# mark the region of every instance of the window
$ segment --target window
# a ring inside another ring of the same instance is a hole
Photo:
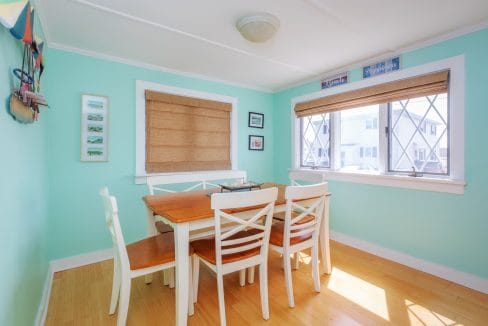
[[[447,175],[449,162],[448,157],[441,158],[438,154],[441,148],[448,148],[448,140],[449,136],[448,125],[448,93],[442,93],[430,96],[419,97],[407,100],[392,102],[389,106],[389,119],[388,123],[389,137],[389,171],[400,172],[412,171],[414,169],[425,174],[434,174]],[[439,129],[439,134],[431,131]],[[427,133],[426,125],[430,126]],[[429,160],[425,159],[429,156]]]
[[[462,56],[388,74],[299,97],[292,100],[296,120],[295,124],[293,148],[302,150],[294,152],[295,168],[306,168],[310,166],[299,160],[297,154],[302,158],[306,150],[303,146],[304,130],[295,127],[304,125],[304,121],[320,120],[322,115],[327,115],[329,141],[327,145],[329,166],[323,171],[330,179],[390,185],[403,185],[408,188],[421,189],[444,189],[448,192],[463,193],[464,181],[464,130],[464,64]],[[419,173],[417,179],[396,178],[395,175],[412,175],[412,169]],[[432,179],[441,179],[435,183]],[[389,174],[388,178],[380,177]]]
[[[145,178],[149,175],[179,172],[185,174],[209,171],[237,170],[237,99],[232,97],[180,88],[143,81],[136,81],[136,165],[135,178],[136,183],[145,183]]]
[[[318,114],[301,119],[301,128],[303,137],[301,137],[301,167],[312,167],[329,168],[330,166],[329,151],[330,138],[329,127],[329,114]]]
[[[441,158],[438,154],[441,148],[448,148],[448,119],[447,92],[434,95],[396,101],[384,105],[388,112],[388,118],[385,125],[387,132],[388,156],[388,172],[409,173],[413,170],[426,174],[435,174],[444,175],[448,174],[449,157]],[[380,135],[378,131],[378,124],[380,104],[338,111],[330,114],[319,114],[301,118],[304,132],[302,135],[303,157],[302,167],[314,167],[329,168],[331,158],[322,154],[329,151],[330,134],[317,133],[317,130],[322,130],[329,125],[329,116],[340,117],[339,123],[335,128],[340,129],[340,141],[337,142],[341,152],[341,158],[338,166],[338,170],[349,171],[378,171],[380,164],[378,154]],[[432,128],[426,133],[427,124],[439,130],[439,134],[431,132]]]

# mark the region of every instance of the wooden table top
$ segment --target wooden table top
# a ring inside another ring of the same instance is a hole
[[[162,195],[148,195],[142,198],[149,209],[153,211],[156,215],[163,216],[174,223],[178,223],[189,222],[212,217],[214,216],[214,212],[211,208],[211,198],[206,194],[214,192],[220,192],[220,189],[208,189],[206,190],[182,192]],[[286,203],[284,196],[285,194],[286,185],[270,183],[264,183],[261,188],[263,189],[273,187],[278,187],[278,198],[274,205],[281,205]],[[243,208],[229,212],[232,213],[248,210],[250,208]]]

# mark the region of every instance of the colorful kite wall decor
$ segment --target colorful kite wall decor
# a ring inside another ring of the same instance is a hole
[[[43,41],[33,34],[34,18],[34,11],[29,1],[24,0],[0,5],[0,23],[9,30],[12,35],[24,43],[24,47],[21,68],[15,68],[13,71],[14,76],[19,80],[18,87],[13,89],[10,99],[10,112],[17,121],[24,123],[31,123],[38,120],[39,110],[39,106],[47,106],[46,99],[40,93],[40,79],[44,69],[42,53],[44,45]]]

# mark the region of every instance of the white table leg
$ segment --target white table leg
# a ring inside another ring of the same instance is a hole
[[[176,290],[176,325],[187,325],[189,290],[189,223],[177,223],[174,228],[175,240],[175,270],[176,282],[175,286]]]
[[[329,239],[329,197],[326,198],[324,205],[324,209],[322,221],[322,226],[320,234],[320,242],[321,260],[323,269],[323,273],[331,274],[330,248]]]
[[[155,222],[154,217],[152,210],[148,209],[147,210],[147,230],[148,238],[157,234],[157,230],[155,226]],[[145,283],[148,284],[152,282],[153,276],[152,274],[147,274],[145,277]]]

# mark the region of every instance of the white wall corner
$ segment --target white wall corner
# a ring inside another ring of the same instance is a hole
[[[421,259],[393,250],[386,248],[370,242],[352,237],[339,232],[330,231],[330,239],[360,250],[401,264],[412,268],[453,282],[480,292],[488,294],[488,279],[484,278],[468,273],[456,270],[446,266]]]

